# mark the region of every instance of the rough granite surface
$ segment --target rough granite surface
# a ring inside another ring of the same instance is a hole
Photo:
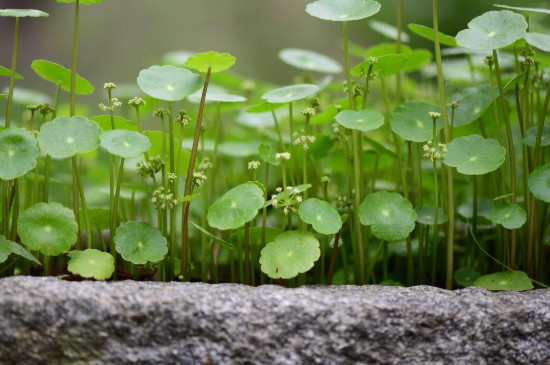
[[[91,282],[68,282],[50,278],[12,277],[0,280],[0,364],[550,364],[550,290],[539,290],[520,293],[508,292],[492,293],[476,288],[453,291],[424,286],[408,288],[371,286],[309,287],[290,289],[274,286],[266,286],[255,288],[232,284],[151,283],[127,281],[113,283]]]

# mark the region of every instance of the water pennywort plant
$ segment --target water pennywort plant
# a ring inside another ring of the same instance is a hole
[[[5,124],[0,129],[2,228],[0,239],[0,275],[40,273],[78,279],[141,279],[244,283],[250,285],[274,283],[291,287],[307,284],[429,284],[450,288],[475,285],[492,290],[523,290],[546,286],[550,229],[549,105],[550,101],[550,38],[541,22],[550,10],[501,6],[473,19],[455,36],[439,32],[439,0],[433,0],[433,23],[407,25],[406,3],[399,1],[395,26],[373,18],[382,8],[375,0],[317,0],[306,6],[304,15],[341,24],[343,63],[314,50],[283,48],[278,59],[294,69],[296,83],[279,86],[239,76],[230,70],[237,60],[228,53],[175,51],[157,57],[160,62],[136,74],[141,95],[128,95],[111,82],[103,84],[105,99],[99,106],[104,115],[76,115],[76,96],[93,93],[94,85],[76,73],[80,6],[102,0],[57,0],[74,4],[75,18],[71,69],[46,60],[34,60],[31,67],[37,75],[55,85],[50,103],[22,104],[14,94],[15,81],[22,79],[16,69],[20,17],[48,15],[37,10],[0,10],[1,21],[16,17],[12,68],[0,67],[0,76],[9,84],[0,99],[6,110]],[[350,21],[367,23],[387,40],[377,45],[353,44],[349,39]],[[60,109],[61,89],[69,92],[69,113]],[[433,48],[413,48],[415,36],[429,41]]]

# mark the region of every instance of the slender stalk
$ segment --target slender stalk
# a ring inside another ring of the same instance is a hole
[[[249,231],[249,222],[247,222],[246,224],[245,222],[244,233],[245,257],[244,268],[245,274],[244,272],[245,283],[246,285],[250,285],[251,281],[251,277],[250,256],[250,252]]]
[[[78,159],[76,154],[72,158],[72,164],[74,176],[76,181],[77,187],[82,205],[82,209],[87,233],[87,248],[93,248],[93,233],[89,219],[86,201],[83,186],[80,178],[80,174],[78,164]]]
[[[10,76],[9,88],[7,102],[7,107],[5,125],[6,129],[10,127],[12,111],[13,97],[14,87],[15,83],[16,69],[18,49],[19,38],[20,18],[16,16],[15,23],[15,30],[13,47],[12,54],[12,66]]]
[[[261,235],[261,239],[262,247],[265,247],[266,241],[266,227],[267,211],[267,207],[262,208],[262,218]],[[267,201],[268,199],[269,177],[269,163],[265,162],[265,172],[264,185],[265,189],[264,196],[264,200]]]
[[[19,214],[20,205],[19,186],[18,179],[13,179],[14,200],[12,213],[11,232],[11,238],[9,238],[13,241],[16,241],[17,237],[17,225]]]
[[[403,0],[398,0],[397,9],[397,21],[396,19],[397,27],[397,42],[396,53],[401,54],[402,45],[403,11]],[[403,72],[399,72],[396,76],[397,103],[397,104],[401,104],[403,100],[402,84]]]
[[[274,111],[273,109],[272,111],[271,111],[274,123],[277,133],[280,147],[281,151],[285,151],[286,148],[284,142],[281,130],[279,125],[278,120]]]
[[[537,168],[539,164],[541,155],[541,142],[543,129],[550,102],[550,82],[549,80],[543,107],[538,116],[538,125],[534,151],[533,169]],[[535,198],[531,193],[529,196],[531,208],[528,221],[528,258],[530,257],[529,253],[532,252],[536,234],[536,209],[537,207]],[[547,209],[547,205],[545,205],[545,209]]]
[[[355,194],[353,194],[354,198],[354,202],[353,217],[355,234],[357,238],[359,272],[360,278],[360,284],[364,284],[366,279],[365,274],[365,267],[364,263],[365,257],[362,227],[360,223],[359,214],[359,208],[361,200],[361,169],[359,153],[360,135],[358,130],[352,130],[352,137],[354,169],[354,184]],[[367,254],[369,251],[369,247],[366,247]]]
[[[448,221],[446,256],[446,288],[451,289],[453,284],[454,246],[454,223],[455,219],[454,202],[453,173],[452,168],[447,167],[447,189]],[[441,51],[439,37],[438,10],[438,0],[433,0],[433,22],[435,51],[437,72],[438,89],[444,124],[444,143],[450,142],[450,134],[449,121],[446,104],[445,86],[442,63]]]
[[[116,190],[113,203],[113,210],[111,211],[110,230],[111,237],[110,238],[110,251],[113,257],[116,268],[117,256],[114,241],[114,233],[118,224],[118,208],[120,197],[120,190],[122,182],[123,174],[123,170],[125,159],[121,157],[120,165],[118,173],[118,177],[116,186]]]
[[[501,74],[498,57],[496,50],[493,50],[493,56],[498,86],[506,128],[507,136],[509,161],[511,190],[511,194],[510,200],[512,204],[516,204],[516,177],[515,154],[512,132],[509,117],[508,106],[506,102],[503,84]],[[527,257],[527,274],[532,277],[532,268],[530,264],[532,261],[532,252],[528,248]],[[516,230],[511,230],[511,249],[513,253],[516,248],[517,232]],[[532,242],[527,245],[532,247]]]
[[[79,29],[79,16],[80,0],[75,0],[75,16],[74,29],[73,44],[72,61],[71,76],[70,99],[70,116],[74,116],[76,107],[75,103],[76,97],[76,80],[77,58],[78,49]]]
[[[210,79],[211,71],[210,67],[207,72],[201,98],[195,131],[189,166],[186,178],[184,196],[190,195],[192,186],[193,176],[201,130],[201,126],[203,117],[206,95]],[[181,274],[186,281],[188,277],[188,266],[189,244],[189,233],[188,229],[189,215],[190,201],[188,201],[183,203],[182,226],[182,245],[181,268]]]
[[[293,109],[293,103],[289,101],[289,129],[290,139],[291,143],[290,143],[292,155],[292,162],[293,170],[291,170],[290,179],[291,183],[295,186],[299,175],[296,148],[293,142],[295,138],[294,126]]]
[[[435,208],[434,217],[433,240],[433,250],[432,273],[432,285],[436,284],[435,283],[436,269],[437,256],[438,234],[438,220],[439,198],[438,178],[437,173],[437,159],[434,158],[432,162],[433,167],[434,187]],[[433,137],[432,142],[435,149],[438,145],[437,140],[437,125],[436,127],[437,118],[433,118]]]
[[[339,231],[335,236],[333,250],[332,249],[331,259],[328,276],[328,280],[327,285],[332,285],[333,276],[337,257],[339,242],[341,231]]]

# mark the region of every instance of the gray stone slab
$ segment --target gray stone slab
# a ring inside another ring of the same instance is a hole
[[[0,364],[9,364],[289,364],[550,364],[550,290],[540,290],[518,293],[511,292],[493,293],[475,288],[453,291],[424,286],[408,288],[370,286],[312,287],[289,289],[273,286],[254,288],[231,284],[148,283],[127,281],[112,283],[90,282],[66,282],[51,278],[12,277],[0,280]]]

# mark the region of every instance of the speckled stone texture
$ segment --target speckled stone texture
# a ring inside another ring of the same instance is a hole
[[[450,291],[424,286],[405,288],[372,286],[312,287],[289,289],[273,286],[254,288],[238,285],[219,285],[176,283],[142,283],[128,281],[113,283],[87,282],[66,282],[51,278],[14,277],[0,280],[0,364],[9,364],[331,364],[550,364],[550,291],[542,290],[519,293],[508,292],[492,293],[474,288]]]

